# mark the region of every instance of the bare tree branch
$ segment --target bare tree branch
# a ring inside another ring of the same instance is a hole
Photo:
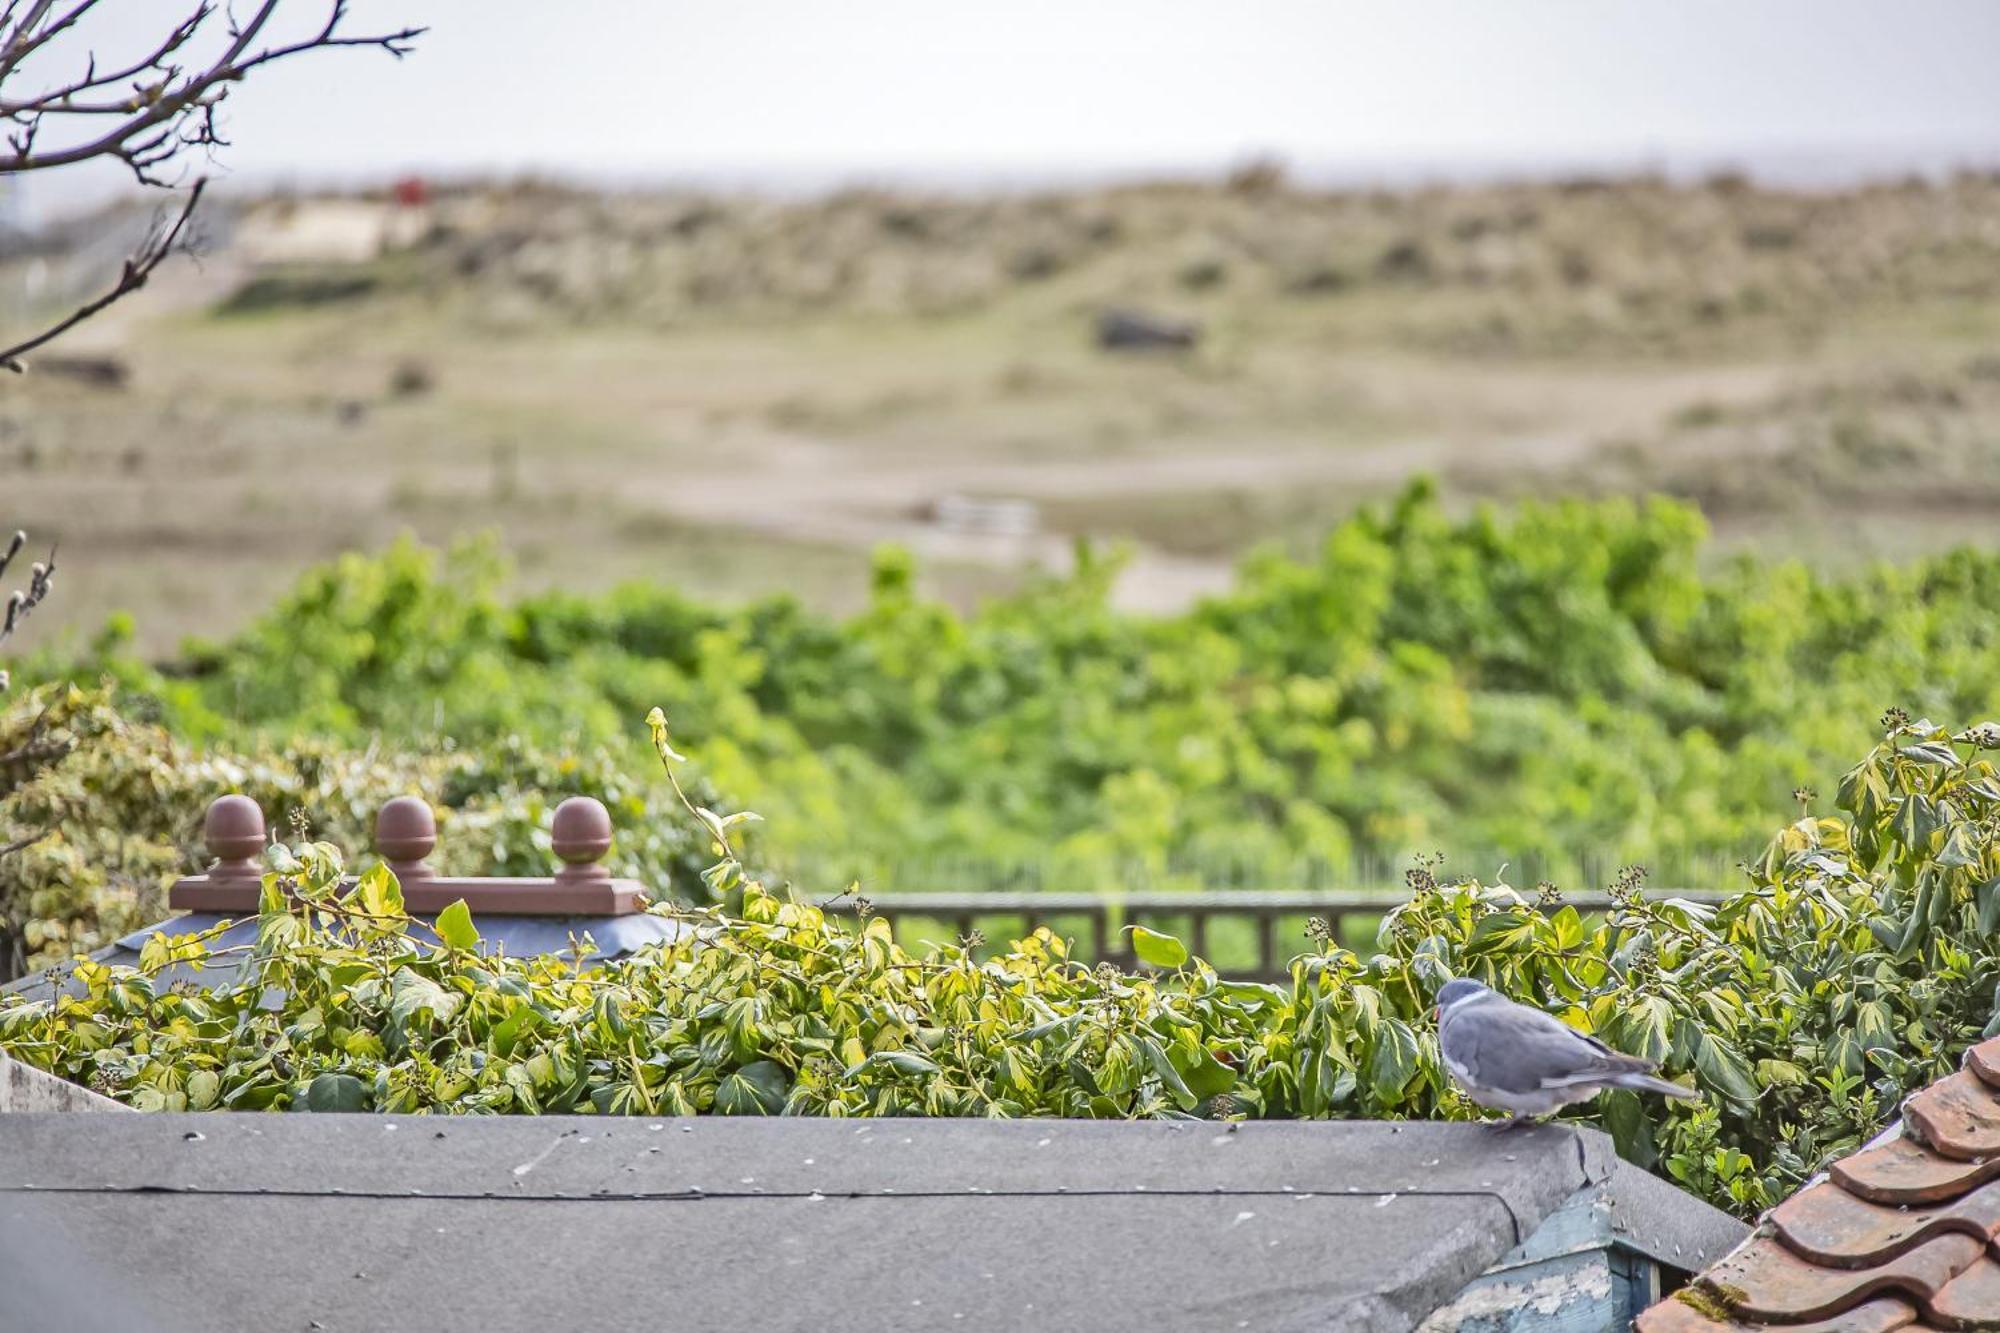
[[[145,285],[153,271],[175,251],[206,187],[206,179],[200,179],[190,188],[182,207],[170,226],[156,229],[139,251],[124,262],[119,278],[109,290],[43,331],[10,347],[0,348],[0,368],[20,373],[27,369],[19,358],[54,339],[111,304]]]
[[[342,32],[348,0],[263,0],[240,22],[227,6],[204,0],[176,21],[139,57],[101,69],[95,53],[81,58],[83,68],[23,94],[18,87],[32,59],[63,34],[80,28],[104,0],[72,0],[60,9],[55,0],[5,0],[0,5],[0,177],[56,169],[96,160],[120,162],[141,185],[174,190],[180,182],[168,168],[190,152],[226,146],[217,113],[232,87],[264,65],[316,50],[371,47],[401,58],[425,29],[414,27],[365,36]],[[0,367],[21,371],[20,358],[135,290],[181,243],[205,182],[197,180],[173,225],[154,233],[129,260],[112,289],[43,332],[0,351]],[[259,45],[280,15],[319,4],[324,16],[318,27],[296,40]],[[109,32],[131,22],[121,17]]]
[[[48,828],[36,833],[30,834],[4,845],[0,845],[0,857],[17,853],[33,846],[47,837],[53,832],[54,828]]]
[[[175,26],[150,56],[112,74],[99,75],[94,71],[26,98],[0,102],[0,118],[19,122],[22,131],[10,137],[12,155],[0,155],[0,174],[49,169],[97,158],[122,159],[140,180],[155,184],[149,170],[165,157],[199,145],[217,142],[210,113],[232,85],[261,65],[310,51],[346,47],[373,47],[401,57],[424,29],[407,28],[386,34],[351,36],[338,31],[346,15],[346,0],[334,0],[319,31],[303,39],[252,51],[254,44],[276,16],[284,0],[265,0],[245,23],[230,25],[228,46],[212,60],[192,71],[168,59],[188,45],[219,12],[206,2]],[[101,0],[81,0],[75,9],[50,22],[46,32],[32,27],[33,14],[0,39],[0,85],[22,57],[46,42],[60,26],[70,24]],[[74,115],[121,115],[126,119],[91,138],[59,148],[37,150],[34,146],[44,118]],[[64,106],[77,94],[128,78],[139,78],[129,99]]]

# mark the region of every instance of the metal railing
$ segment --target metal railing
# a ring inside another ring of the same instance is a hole
[[[1404,898],[1395,894],[1309,891],[1228,891],[1210,893],[1160,892],[1107,895],[1067,892],[999,893],[992,892],[900,893],[867,896],[869,909],[889,919],[901,938],[918,933],[925,922],[938,922],[961,939],[978,934],[1019,939],[1043,924],[1070,941],[1078,960],[1136,966],[1128,925],[1142,925],[1178,936],[1193,954],[1209,960],[1225,975],[1266,980],[1283,978],[1290,959],[1308,948],[1304,925],[1311,917],[1325,920],[1337,941],[1366,950],[1376,922]],[[1528,902],[1547,912],[1567,904],[1586,914],[1604,912],[1614,905],[1607,893],[1565,894],[1560,904]],[[1675,897],[1708,904],[1724,897],[1714,890],[1647,890],[1648,898]],[[826,904],[829,912],[852,915],[859,909],[852,897]]]

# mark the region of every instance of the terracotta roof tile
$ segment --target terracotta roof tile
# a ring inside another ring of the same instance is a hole
[[[1878,1297],[1833,1318],[1785,1326],[1785,1333],[1889,1333],[1914,1323],[1919,1315],[1912,1305],[1899,1297]],[[1694,1304],[1680,1299],[1668,1299],[1643,1312],[1634,1324],[1639,1333],[1738,1333],[1767,1326],[1731,1318],[1712,1306],[1715,1313],[1705,1313]]]
[[[2000,1155],[2000,1097],[1974,1074],[1963,1070],[1909,1097],[1903,1108],[1905,1129],[1942,1156],[1957,1160],[1978,1162]]]
[[[1846,1190],[1872,1202],[1896,1206],[1930,1204],[1951,1199],[2000,1177],[2000,1157],[1983,1164],[1952,1161],[1938,1156],[1910,1138],[1898,1138],[1835,1163],[1829,1168],[1830,1176]]]
[[[1925,1321],[1934,1327],[1950,1329],[2000,1329],[2000,1265],[1988,1254],[1942,1287],[1924,1306]]]
[[[1990,1087],[2000,1088],[2000,1039],[1994,1039],[1980,1044],[1968,1051],[1965,1066]]]
[[[1919,1244],[1883,1263],[1864,1269],[1828,1269],[1795,1254],[1775,1238],[1755,1237],[1702,1275],[1697,1284],[1724,1307],[1741,1317],[1773,1323],[1794,1323],[1842,1314],[1878,1294],[1901,1294],[1924,1301],[1982,1257],[1984,1246],[1974,1238],[1950,1233]]]
[[[1776,1208],[1753,1238],[1699,1277],[1687,1290],[1645,1312],[1637,1323],[1641,1333],[1714,1333],[1769,1327],[1804,1333],[1884,1333],[1901,1328],[2000,1329],[2000,1038],[1969,1050],[1963,1070],[1911,1096],[1904,1105],[1903,1133],[1832,1164],[1828,1174]]]
[[[1778,1236],[1792,1252],[1815,1263],[1834,1268],[1861,1268],[1879,1264],[1917,1243],[1953,1231],[1984,1242],[2000,1232],[2000,1183],[1990,1184],[1955,1199],[1918,1207],[1894,1207],[1863,1201],[1830,1180],[1807,1188],[1773,1210],[1769,1218]]]

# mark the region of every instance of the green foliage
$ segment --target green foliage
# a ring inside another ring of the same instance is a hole
[[[1826,1158],[1875,1131],[1905,1093],[1946,1073],[1966,1045],[1992,1030],[1999,963],[1979,922],[2000,888],[2000,774],[1991,759],[2000,726],[1958,734],[1891,714],[1886,737],[1840,784],[1845,818],[1803,817],[1782,830],[1750,871],[1750,886],[1717,908],[1645,897],[1634,871],[1613,887],[1618,906],[1599,921],[1497,884],[1438,881],[1427,864],[1411,872],[1411,897],[1384,917],[1377,951],[1365,957],[1327,942],[1293,962],[1287,986],[1229,982],[1164,934],[1138,941],[1158,970],[1136,975],[1072,963],[1065,942],[1043,929],[983,962],[957,944],[905,951],[879,917],[847,930],[812,905],[776,895],[743,869],[728,838],[683,797],[740,896],[741,913],[664,907],[689,929],[624,961],[584,968],[573,957],[479,957],[470,916],[454,909],[444,948],[410,937],[391,878],[374,869],[348,881],[339,851],[325,842],[273,848],[258,939],[231,959],[196,937],[154,937],[136,969],[78,962],[73,995],[0,1001],[0,1043],[14,1056],[140,1107],[498,1113],[925,1115],[1120,1117],[1464,1117],[1475,1113],[1442,1074],[1429,1015],[1436,989],[1451,975],[1475,975],[1697,1085],[1707,1100],[1693,1107],[1619,1092],[1588,1110],[1630,1157],[1747,1216],[1789,1194]],[[237,965],[210,988],[154,983],[170,964]],[[653,739],[670,772],[679,759],[656,712]]]
[[[665,697],[713,788],[772,817],[759,846],[771,865],[807,880],[887,887],[1276,887],[1382,878],[1412,852],[1445,847],[1459,868],[1512,866],[1520,880],[1601,881],[1622,861],[1645,861],[1669,882],[1709,888],[1759,844],[1788,792],[1868,745],[1866,721],[1888,699],[1940,717],[2000,714],[2000,556],[1968,552],[1838,578],[1741,560],[1704,572],[1704,525],[1694,509],[1670,501],[1528,504],[1508,519],[1484,509],[1457,521],[1420,485],[1389,507],[1340,524],[1312,557],[1255,556],[1230,592],[1176,617],[1116,613],[1107,597],[1117,566],[1100,558],[963,615],[921,599],[908,558],[885,555],[868,609],[837,624],[781,598],[728,609],[645,584],[590,598],[560,591],[504,603],[492,556],[474,547],[444,557],[409,546],[325,565],[235,641],[193,650],[169,677],[112,653],[84,664],[157,701],[176,736],[246,750],[318,739],[358,748],[387,735],[399,749],[607,751],[632,783],[648,783],[653,757],[627,723]]]
[[[322,837],[347,846],[367,846],[377,809],[393,795],[420,794],[438,808],[439,844],[434,861],[445,874],[547,875],[554,863],[547,835],[553,807],[569,793],[588,793],[607,803],[617,838],[607,865],[665,895],[701,897],[706,840],[656,813],[666,784],[636,776],[619,758],[597,747],[559,760],[511,738],[471,751],[451,747],[363,748],[299,739],[284,748],[195,749],[119,705],[110,690],[51,685],[0,699],[0,830],[16,830],[29,844],[0,861],[0,979],[98,947],[165,916],[165,889],[179,875],[196,873],[207,863],[200,832],[207,805],[231,790],[253,796],[276,824],[299,812]],[[697,785],[697,794],[714,804],[711,789]]]

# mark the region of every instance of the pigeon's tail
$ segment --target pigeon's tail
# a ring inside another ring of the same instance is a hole
[[[1628,1072],[1616,1075],[1606,1080],[1604,1085],[1640,1092],[1652,1092],[1671,1097],[1690,1100],[1702,1100],[1702,1094],[1696,1089],[1640,1072]]]

